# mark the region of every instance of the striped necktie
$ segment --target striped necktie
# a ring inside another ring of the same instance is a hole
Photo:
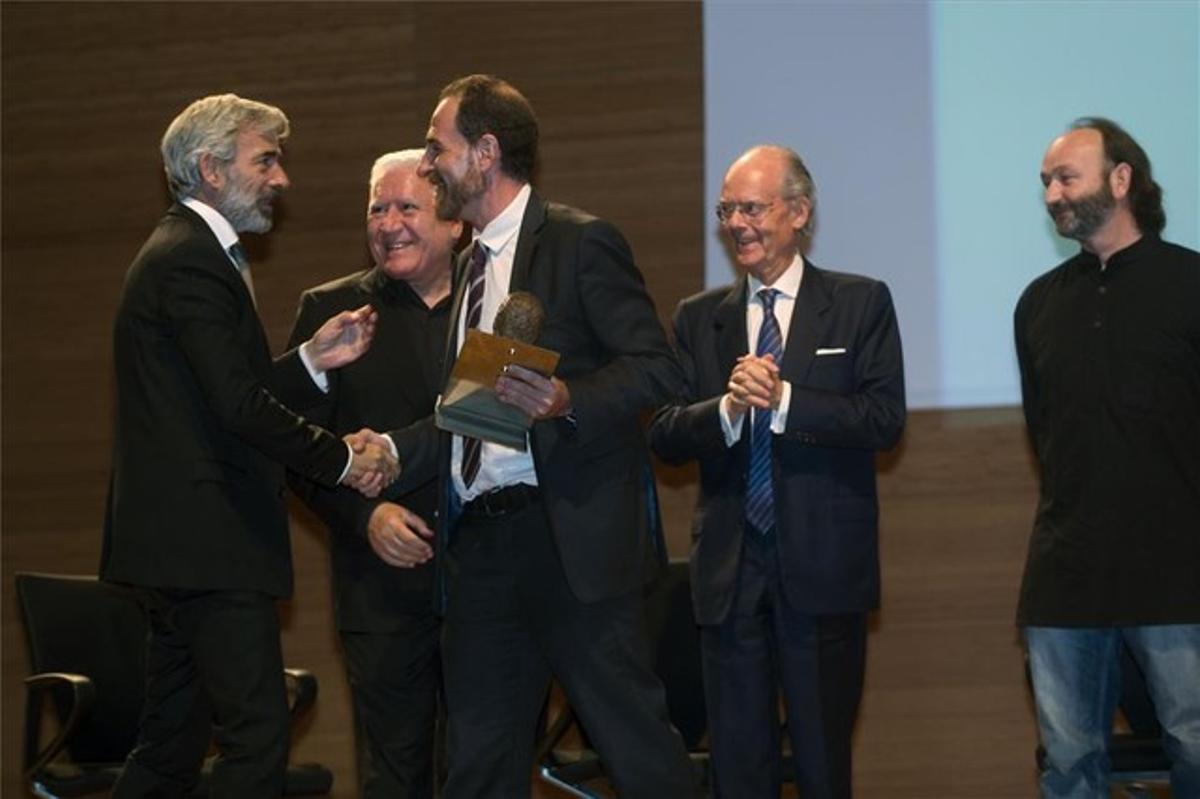
[[[770,428],[772,414],[770,410],[754,409],[752,422],[750,464],[747,482],[746,507],[746,518],[756,531],[762,534],[770,532],[775,527],[775,511],[772,481],[772,432]],[[757,295],[763,307],[763,318],[757,341],[756,354],[759,358],[771,353],[776,364],[782,364],[782,334],[773,309],[779,290],[771,288],[762,288]]]
[[[471,258],[467,289],[467,308],[464,331],[478,327],[481,321],[485,276],[485,268],[487,261],[487,250],[481,242],[476,240]],[[473,483],[479,471],[481,458],[481,440],[475,437],[463,436],[461,474],[465,486],[469,488]]]

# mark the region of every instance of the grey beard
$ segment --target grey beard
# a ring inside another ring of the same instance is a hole
[[[258,203],[259,197],[248,191],[235,181],[231,181],[222,196],[218,198],[217,209],[230,223],[237,233],[267,233],[271,228],[273,223],[271,205],[267,205],[268,210],[264,212]]]

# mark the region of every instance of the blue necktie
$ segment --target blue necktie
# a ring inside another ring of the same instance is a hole
[[[485,268],[487,260],[487,250],[481,242],[476,240],[472,254],[468,276],[466,316],[464,331],[464,340],[466,330],[478,327],[481,321],[484,286]],[[481,439],[464,435],[462,451],[461,474],[465,486],[469,488],[473,483],[478,473],[481,461]]]
[[[770,532],[775,527],[775,511],[772,481],[772,451],[771,410],[753,409],[752,414],[750,461],[747,483],[746,506],[746,518],[756,531],[762,534]],[[763,316],[756,347],[756,355],[761,357],[771,353],[777,365],[782,363],[782,337],[780,328],[774,312],[774,304],[779,291],[772,288],[763,288],[757,294],[763,308]]]

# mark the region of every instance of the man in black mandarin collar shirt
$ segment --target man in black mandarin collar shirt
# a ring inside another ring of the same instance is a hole
[[[1040,783],[1044,797],[1108,797],[1106,744],[1120,690],[1119,653],[1126,644],[1146,677],[1171,759],[1173,796],[1200,796],[1200,594],[1200,253],[1160,240],[1165,221],[1161,193],[1144,150],[1111,120],[1081,119],[1049,146],[1041,171],[1047,209],[1060,235],[1080,241],[1082,251],[1033,282],[1022,295],[1015,313],[1016,343],[1028,429],[1042,472],[1041,490],[1020,597],[1017,623],[1024,628],[1041,737],[1047,756]]]
[[[330,529],[335,611],[355,710],[359,795],[365,799],[427,799],[433,795],[432,759],[438,678],[438,622],[432,599],[432,534],[437,500],[435,481],[429,481],[393,501],[369,499],[349,490],[327,488],[293,474],[291,484]],[[366,218],[368,244],[374,266],[304,292],[291,340],[303,341],[319,321],[336,312],[370,303],[378,315],[374,347],[362,359],[334,375],[324,403],[309,414],[342,435],[368,427],[387,429],[407,425],[431,414],[437,397],[449,315],[452,253],[462,224],[436,218],[434,187],[415,173],[423,150],[408,150],[382,155],[371,170]]]

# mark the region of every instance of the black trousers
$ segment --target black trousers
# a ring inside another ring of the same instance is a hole
[[[779,690],[781,686],[797,784],[802,799],[848,799],[851,795],[851,737],[862,691],[866,644],[866,614],[812,615],[797,612],[787,604],[782,588],[774,533],[763,535],[747,529],[735,596],[728,616],[721,624],[701,627],[706,702],[708,711],[715,798],[722,799],[777,799],[780,794],[780,750]]]
[[[434,792],[434,746],[440,675],[438,641],[440,624],[431,609],[428,613],[411,615],[395,630],[384,632],[340,632],[353,702],[359,795],[362,799],[430,799]]]
[[[449,599],[442,646],[449,727],[449,772],[445,799],[529,797],[536,723],[553,673],[580,719],[623,799],[683,799],[699,794],[681,738],[668,722],[663,688],[650,665],[641,592],[592,603],[581,603],[569,589],[541,502],[536,501],[520,511],[493,519],[461,519],[448,555]]]
[[[150,615],[150,631],[147,644],[146,695],[136,748],[130,755],[113,792],[114,799],[171,799],[182,796],[196,779],[210,741],[215,741],[219,754],[212,768],[211,797],[223,799],[269,799],[282,793],[288,751],[289,719],[275,599],[257,592],[140,589],[139,594]]]

